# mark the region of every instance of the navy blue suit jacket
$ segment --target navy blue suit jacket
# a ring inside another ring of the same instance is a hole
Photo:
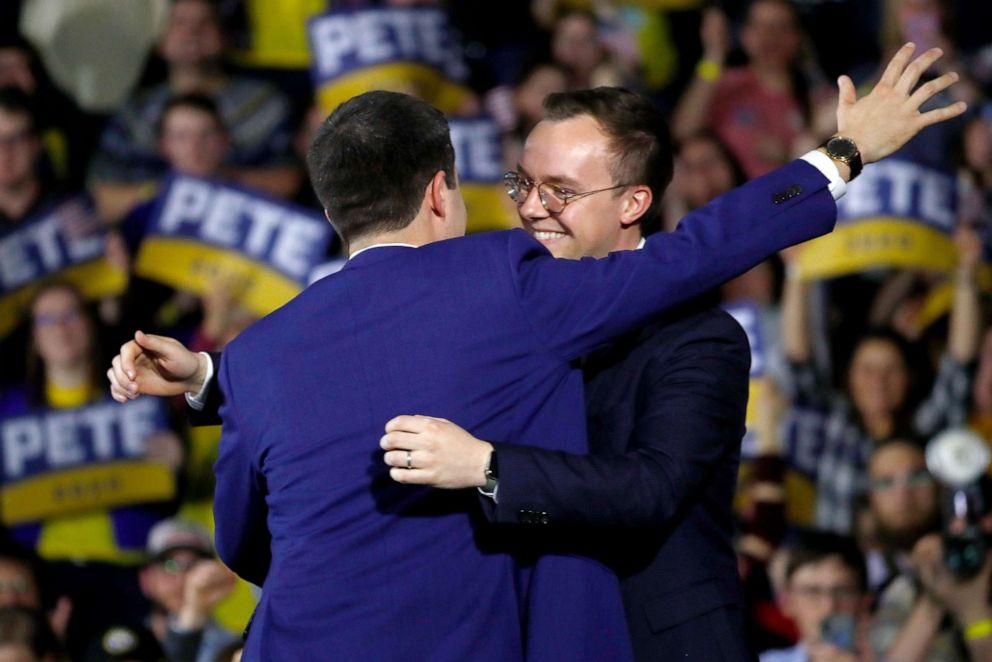
[[[748,396],[750,354],[747,338],[740,326],[724,311],[697,305],[668,314],[664,320],[622,338],[589,357],[585,363],[588,428],[591,455],[577,456],[530,446],[497,444],[500,476],[499,501],[490,511],[495,522],[579,525],[577,549],[604,559],[620,576],[632,642],[638,660],[741,660],[750,658],[741,628],[740,593],[733,542],[732,505]],[[545,534],[531,525],[531,534]]]
[[[587,452],[582,376],[573,361],[610,339],[653,321],[661,313],[749,268],[778,250],[830,231],[837,213],[823,174],[799,160],[694,212],[675,233],[653,236],[642,250],[617,253],[601,260],[556,260],[522,230],[493,233],[434,243],[420,248],[382,247],[357,255],[338,273],[317,282],[284,307],[250,327],[226,348],[219,373],[224,427],[216,469],[215,523],[218,553],[234,571],[264,588],[246,643],[246,659],[395,659],[478,660],[545,659],[625,659],[628,643],[616,579],[606,566],[583,557],[549,554],[523,570],[511,554],[476,542],[479,513],[474,494],[403,486],[390,480],[378,446],[385,422],[401,411],[445,416],[487,439],[538,440],[548,448],[574,453]]]

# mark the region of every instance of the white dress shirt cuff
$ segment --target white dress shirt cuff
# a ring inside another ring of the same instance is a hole
[[[847,184],[840,176],[839,171],[834,161],[829,156],[818,150],[813,150],[800,157],[800,158],[816,168],[829,180],[828,189],[835,201],[842,197],[846,192]]]
[[[186,393],[185,398],[188,405],[196,411],[202,411],[206,405],[206,401],[210,391],[210,385],[214,373],[213,362],[209,354],[205,352],[198,353],[207,359],[207,364],[204,382],[200,389],[196,394]]]

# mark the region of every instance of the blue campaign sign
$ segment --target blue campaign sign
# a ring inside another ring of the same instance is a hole
[[[144,458],[147,439],[152,433],[168,429],[165,400],[147,397],[121,404],[110,400],[78,408],[39,411],[28,414],[0,420],[0,446],[3,452],[0,477],[0,483],[7,484],[44,474],[96,464]]]
[[[890,158],[883,161],[867,165],[860,176],[848,185],[847,192],[837,203],[839,217],[846,221],[864,219],[895,218],[915,220],[945,232],[951,232],[955,224],[958,204],[958,190],[956,178],[953,173],[909,161]]]
[[[309,20],[308,30],[313,58],[313,76],[317,86],[363,68],[398,62],[408,62],[426,65],[436,68],[450,80],[463,81],[467,76],[468,70],[463,60],[461,47],[444,11],[428,7],[398,7],[336,10]]]
[[[505,170],[502,151],[502,141],[500,131],[491,118],[485,117],[475,118],[449,118],[451,138],[456,157],[456,167],[460,181],[471,183],[494,183],[502,185],[502,175]]]
[[[757,306],[749,301],[736,301],[723,306],[726,311],[741,325],[747,336],[751,351],[751,359],[750,376],[752,380],[764,377],[767,370],[766,343],[761,327],[760,312]]]
[[[54,206],[20,223],[0,237],[0,297],[28,284],[76,265],[101,258],[104,254],[106,237],[88,199],[83,196],[78,196]],[[95,228],[80,234],[74,234],[69,228],[74,224],[87,224]]]

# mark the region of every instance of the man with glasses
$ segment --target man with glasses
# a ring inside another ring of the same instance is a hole
[[[339,519],[342,498],[352,504],[365,490],[340,491],[332,479],[341,475],[342,461],[328,465],[326,474],[317,470],[311,454],[334,453],[337,445],[313,437],[338,434],[335,429],[317,430],[294,419],[291,410],[306,401],[308,411],[331,411],[346,407],[351,414],[335,421],[346,430],[359,425],[366,434],[367,415],[357,415],[372,406],[373,414],[406,409],[445,413],[487,438],[525,441],[561,451],[582,452],[584,444],[576,444],[575,434],[584,432],[577,407],[562,407],[563,398],[576,406],[581,386],[574,371],[564,381],[550,374],[541,357],[556,359],[554,372],[613,337],[641,326],[652,317],[641,297],[655,300],[649,307],[656,311],[705,291],[720,279],[715,272],[738,271],[743,256],[753,265],[757,244],[767,250],[766,242],[786,243],[799,240],[805,226],[820,216],[816,204],[804,205],[802,214],[788,212],[813,194],[832,208],[830,189],[842,187],[835,171],[831,179],[820,174],[835,168],[849,179],[848,162],[835,166],[828,160],[822,169],[797,163],[770,178],[759,181],[697,214],[678,234],[645,241],[644,251],[616,254],[605,260],[551,260],[544,251],[527,248],[521,255],[513,245],[518,239],[533,247],[534,241],[513,233],[482,235],[460,242],[443,242],[410,253],[410,245],[422,245],[464,231],[456,185],[446,179],[446,169],[437,171],[424,192],[419,185],[416,193],[423,196],[413,226],[398,223],[370,237],[354,235],[346,223],[367,204],[380,207],[379,201],[368,201],[368,195],[327,197],[325,187],[340,178],[353,176],[347,169],[331,168],[320,153],[323,147],[319,136],[311,152],[311,171],[330,215],[351,249],[351,259],[340,276],[325,279],[282,311],[241,336],[233,345],[243,356],[260,355],[263,329],[271,330],[293,311],[304,312],[302,299],[335,298],[338,286],[349,282],[350,301],[362,302],[360,307],[347,303],[350,318],[338,321],[337,316],[319,315],[322,341],[302,354],[280,352],[274,363],[294,379],[293,384],[273,375],[263,376],[269,370],[257,361],[247,374],[241,358],[232,359],[229,349],[221,368],[220,390],[225,395],[227,448],[223,442],[218,467],[218,496],[225,504],[214,509],[221,515],[227,507],[236,508],[241,517],[219,524],[218,542],[230,545],[233,532],[236,544],[225,558],[256,580],[266,579],[260,613],[271,624],[280,610],[298,614],[321,614],[322,631],[309,630],[306,639],[298,642],[299,650],[317,650],[314,646],[333,641],[351,651],[388,647],[389,642],[360,635],[370,628],[391,632],[395,643],[409,654],[413,647],[427,656],[457,659],[457,652],[469,646],[475,659],[514,657],[514,612],[522,606],[526,637],[519,645],[534,659],[556,659],[562,656],[548,655],[548,651],[562,651],[572,642],[583,641],[574,634],[588,627],[592,636],[574,653],[576,658],[608,657],[616,660],[625,656],[621,647],[605,654],[600,647],[620,644],[613,638],[615,623],[609,613],[614,595],[609,586],[598,584],[589,567],[577,562],[574,557],[537,556],[532,567],[524,562],[521,567],[523,592],[517,595],[523,602],[505,602],[506,593],[514,590],[502,578],[494,589],[493,557],[484,556],[472,560],[472,581],[464,580],[466,568],[461,565],[462,549],[457,543],[463,536],[454,530],[442,534],[441,527],[452,520],[432,507],[429,517],[393,517],[399,496],[437,499],[437,505],[450,501],[437,492],[403,492],[372,481],[381,519],[390,525],[387,533],[377,521],[361,518],[364,530],[376,530],[375,541],[388,534],[389,544],[349,546],[349,554],[361,553],[362,574],[337,572],[316,583],[311,572],[306,591],[334,596],[360,578],[362,586],[393,569],[399,563],[391,558],[399,551],[414,543],[420,560],[414,571],[402,573],[402,578],[390,584],[390,608],[395,612],[397,600],[405,604],[414,592],[421,605],[416,614],[405,612],[402,618],[389,618],[389,610],[366,611],[360,620],[355,609],[336,611],[307,609],[306,601],[289,602],[280,590],[290,576],[296,576],[346,542],[339,534],[319,545],[297,545],[272,530],[270,540],[265,527],[274,525],[285,530],[284,516],[292,516],[279,501],[289,498],[293,489],[306,489],[312,479],[285,483],[291,477],[273,467],[261,474],[257,460],[269,465],[275,462],[273,454],[300,453],[284,460],[305,461],[322,480],[310,486],[308,501],[295,500],[297,510],[304,513],[339,493],[335,512],[321,510],[323,516],[306,527],[308,537],[341,527],[346,533],[351,529]],[[607,255],[621,236],[636,246],[640,240],[637,230],[630,230],[649,209],[658,203],[651,191],[664,189],[670,171],[649,167],[646,175],[630,178],[616,176],[626,161],[618,159],[616,172],[601,171],[596,182],[594,171],[527,171],[525,159],[523,176],[534,184],[511,180],[511,186],[530,187],[533,193],[523,199],[543,209],[531,218],[533,237],[546,246],[557,244],[565,249],[562,255]],[[855,108],[863,132],[855,130],[865,159],[871,162],[903,143],[905,131],[891,121],[891,113],[910,109],[907,128],[912,126],[916,99],[907,104],[908,92],[914,85],[918,70],[938,55],[933,51],[910,69],[906,69],[912,49],[906,48],[898,55],[887,75],[890,80],[862,102],[854,102],[853,88],[845,87],[841,124],[845,124],[848,109]],[[198,390],[210,365],[196,358],[189,370],[188,357],[171,351],[177,348],[165,340],[139,337],[135,346],[124,347],[123,353],[131,356],[117,357],[110,372],[115,398],[133,397],[142,392],[171,392],[177,383],[183,391]],[[242,421],[232,409],[246,406],[230,380],[232,371],[243,376],[236,380],[251,393],[259,387],[269,395],[260,402],[246,405],[257,416],[276,411],[292,432],[282,446],[272,446],[263,459],[249,460],[255,442],[270,448],[270,441],[253,436],[236,440]],[[313,364],[312,352],[323,352],[324,344],[354,337],[365,338],[383,326],[396,329],[389,343],[370,345],[363,341],[349,354],[336,353],[335,379],[322,379],[306,389],[309,378],[296,382],[298,375],[308,375],[312,369],[297,365],[301,359]],[[384,458],[392,467],[388,474],[401,482],[426,482],[423,467],[431,462],[431,449],[400,445],[389,448]],[[491,448],[483,445],[483,453],[476,452],[462,462],[472,475],[471,483],[480,486],[499,477]],[[570,222],[575,210],[590,207],[582,213],[603,214],[603,205],[618,206],[619,227],[586,228]],[[589,167],[610,162],[611,151],[599,143],[599,148],[580,148],[570,156]],[[375,97],[362,95],[337,111],[325,126],[333,130],[337,122]],[[263,627],[262,633],[248,640],[248,651],[261,651],[281,633]],[[596,123],[584,117],[575,117],[575,123],[563,122],[580,133],[598,130]],[[396,288],[415,290],[408,297],[419,305],[403,305],[394,297]],[[368,290],[362,276],[384,271],[387,278]],[[579,620],[591,613],[580,610],[595,604],[604,621],[595,623]],[[364,127],[375,127],[376,135],[389,134],[390,119],[379,117],[382,125],[363,122]],[[365,388],[374,388],[375,400],[361,404],[351,400]],[[550,522],[547,512],[529,512],[525,518],[534,524]],[[451,257],[456,246],[458,266],[454,272],[439,268]],[[349,632],[326,623],[330,614],[336,619],[348,619]],[[620,128],[618,133],[639,144],[645,136]],[[390,160],[410,158],[409,150],[390,149]],[[469,610],[480,611],[481,621],[464,618],[463,612]],[[499,244],[510,240],[509,249],[489,250],[490,241]],[[646,156],[643,163],[662,163],[671,156],[666,152],[656,160]],[[331,388],[332,382],[349,383],[350,393]],[[713,213],[726,222],[709,224],[701,219]],[[443,626],[454,615],[459,616],[457,629]],[[566,164],[551,155],[545,161],[565,169]],[[320,551],[310,559],[292,550]],[[403,126],[406,142],[419,134]],[[583,597],[573,593],[577,586],[584,586],[587,592]],[[272,549],[271,573],[264,551]],[[348,377],[360,365],[364,359],[365,371]],[[410,269],[422,260],[429,270]],[[281,629],[289,628],[289,621],[281,614]],[[660,152],[655,145],[647,144],[647,153]],[[501,275],[509,267],[512,285]],[[347,328],[335,329],[339,321],[349,321]],[[284,558],[287,553],[295,559],[291,568]],[[380,196],[384,189],[372,180],[365,187],[375,184]],[[363,155],[360,170],[365,171],[368,158]],[[283,514],[266,515],[273,506]],[[709,247],[705,251],[696,255],[699,244]],[[858,164],[851,164],[851,172],[857,174]],[[623,145],[624,153],[637,145]],[[657,176],[662,185],[652,187]],[[566,558],[567,565],[553,565]],[[327,573],[326,566],[313,572]],[[410,309],[421,312],[411,318]],[[340,565],[346,557],[335,556]],[[553,569],[547,574],[549,558]],[[391,271],[407,264],[410,268]],[[614,101],[624,104],[625,96]],[[355,600],[354,589],[347,593]],[[471,321],[471,329],[461,328]],[[682,484],[680,476],[672,484]],[[376,313],[388,309],[386,316]],[[358,561],[349,557],[348,565]]]
[[[151,602],[153,608],[147,624],[171,659],[195,662],[211,662],[220,650],[237,639],[215,623],[211,616],[213,608],[232,593],[237,578],[216,559],[209,534],[194,524],[178,519],[168,519],[160,522],[150,531],[147,543],[148,561],[139,576],[142,591]]]
[[[825,533],[810,533],[787,552],[785,588],[779,598],[783,611],[793,619],[799,631],[799,642],[793,648],[769,651],[760,656],[761,662],[856,662],[867,658],[869,645],[866,639],[870,595],[867,591],[864,559],[853,539]]]

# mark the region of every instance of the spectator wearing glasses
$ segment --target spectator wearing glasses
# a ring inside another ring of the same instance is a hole
[[[140,583],[143,592],[154,605],[148,625],[162,645],[170,660],[181,660],[193,662],[212,662],[219,651],[233,642],[236,637],[216,624],[211,617],[212,609],[233,591],[237,577],[216,560],[209,534],[194,524],[177,519],[167,519],[157,524],[150,532],[147,545],[149,560],[140,573]]]
[[[853,539],[825,533],[810,533],[787,552],[785,587],[779,598],[784,612],[794,620],[799,632],[799,641],[793,648],[768,651],[760,656],[760,662],[853,662],[864,659],[867,652],[866,638],[870,597],[867,589],[864,559]]]

